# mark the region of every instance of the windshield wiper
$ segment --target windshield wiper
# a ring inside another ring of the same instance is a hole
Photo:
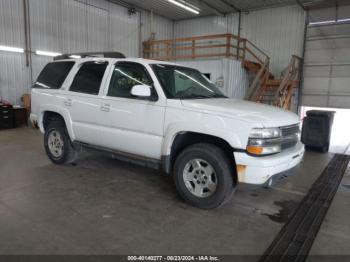
[[[227,96],[219,94],[215,94],[215,95],[209,97],[214,98],[229,98]]]
[[[181,96],[178,98],[183,99],[201,99],[212,98],[212,96],[208,96],[202,95],[190,94],[192,95]]]

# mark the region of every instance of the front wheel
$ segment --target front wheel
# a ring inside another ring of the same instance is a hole
[[[64,122],[60,120],[52,120],[49,124],[45,131],[44,140],[45,151],[52,162],[56,164],[68,164],[72,163],[77,159],[78,153],[73,146],[65,126]]]
[[[195,144],[182,151],[175,161],[174,170],[174,179],[177,190],[181,197],[187,202],[194,206],[205,209],[212,209],[220,206],[230,199],[235,189],[234,168],[232,163],[221,149],[211,144]]]

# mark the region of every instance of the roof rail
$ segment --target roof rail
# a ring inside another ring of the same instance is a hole
[[[117,52],[87,52],[83,53],[75,53],[65,54],[54,57],[55,62],[57,60],[71,59],[78,58],[93,57],[112,58],[126,58],[126,57],[123,53]]]

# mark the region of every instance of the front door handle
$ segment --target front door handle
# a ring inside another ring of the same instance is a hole
[[[100,109],[101,111],[106,112],[110,112],[110,105],[109,104],[105,104],[101,106]]]
[[[72,106],[72,99],[68,99],[64,101],[64,105],[68,107]]]

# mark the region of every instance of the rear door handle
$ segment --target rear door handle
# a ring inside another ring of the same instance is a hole
[[[72,99],[68,99],[64,101],[64,105],[68,107],[72,106]]]
[[[109,104],[105,104],[101,106],[100,109],[101,111],[106,112],[110,112],[110,105]]]

